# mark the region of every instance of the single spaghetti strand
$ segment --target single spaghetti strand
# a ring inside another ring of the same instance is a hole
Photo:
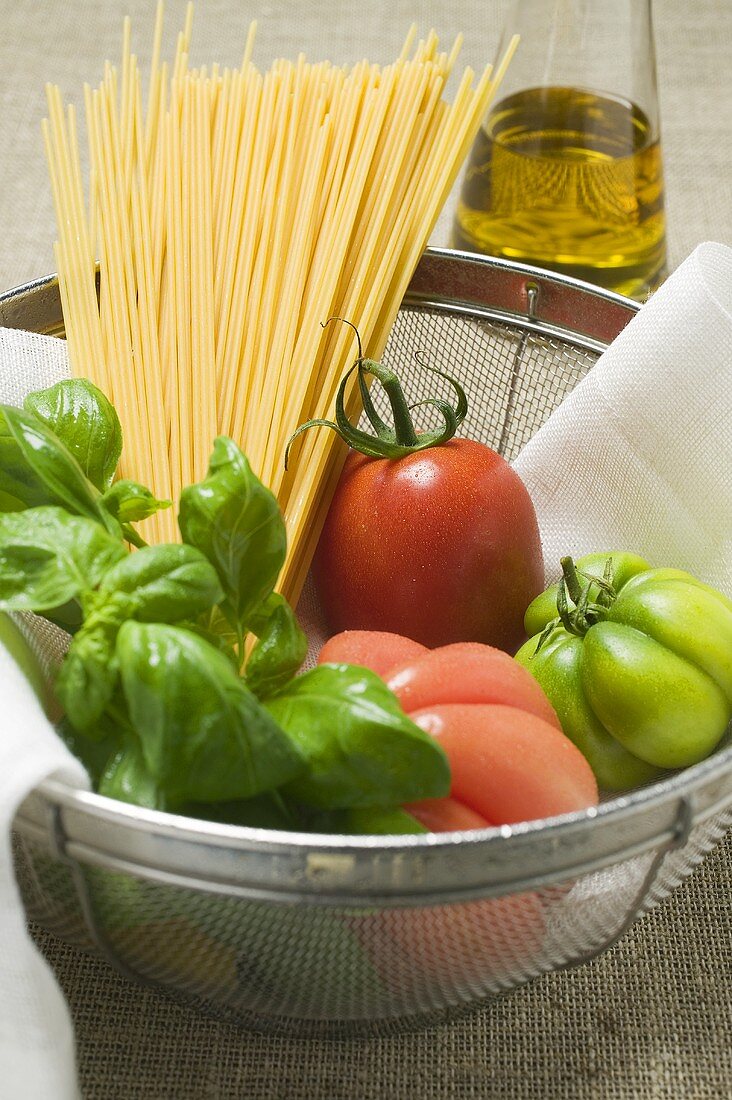
[[[65,319],[65,336],[68,349],[69,361],[75,361],[77,357],[76,344],[77,338],[75,329],[71,320],[73,313],[69,295],[68,266],[65,259],[61,242],[56,241],[53,247],[58,279],[59,292],[62,308],[62,314]]]
[[[211,188],[210,133],[210,86],[201,80],[196,87],[195,117],[196,131],[194,176],[196,181],[196,255],[198,271],[197,301],[191,304],[192,314],[198,313],[198,342],[196,370],[196,398],[193,403],[199,418],[194,437],[196,448],[194,455],[195,476],[200,479],[205,475],[212,442],[217,430],[216,407],[215,344],[213,326],[214,317]]]
[[[157,496],[165,498],[170,489],[171,480],[168,453],[168,428],[164,402],[164,391],[158,339],[157,298],[153,269],[153,251],[145,167],[144,132],[140,83],[138,78],[136,89],[134,123],[134,136],[136,140],[137,178],[133,183],[132,203],[136,282],[138,289],[138,304],[141,315],[141,343],[143,355],[142,364],[150,433],[153,479],[150,485]],[[169,513],[160,512],[154,518],[154,524],[163,530],[169,527]]]
[[[254,265],[251,273],[239,362],[257,363],[257,349],[268,337],[268,327],[272,319],[262,315],[261,305],[267,284],[266,277],[272,244],[272,238],[276,212],[276,192],[287,129],[286,125],[289,106],[293,67],[275,63],[275,101],[272,108],[271,126],[267,130],[270,147],[266,175],[258,210],[258,224],[256,228]],[[233,433],[235,439],[246,440],[246,448],[250,449],[249,427],[254,426],[260,412],[254,404],[259,387],[255,369],[249,366],[248,388],[240,387],[235,398]],[[257,458],[255,453],[249,457],[255,470]]]
[[[182,85],[181,158],[181,234],[179,258],[182,268],[179,274],[183,296],[183,313],[178,315],[179,335],[178,379],[177,394],[181,427],[181,476],[183,486],[194,481],[193,451],[195,442],[191,437],[192,418],[191,401],[193,386],[192,374],[191,285],[191,237],[192,233],[191,176],[193,162],[192,147],[192,74],[187,74]]]
[[[158,136],[160,121],[159,106],[161,85],[164,81],[164,75],[160,69],[160,61],[164,16],[164,0],[158,0],[154,27],[151,65],[149,79],[148,100],[145,118],[145,163],[148,174],[150,174],[153,151],[159,144]]]
[[[183,486],[182,476],[180,411],[177,398],[179,343],[179,318],[183,311],[181,306],[182,288],[178,279],[180,243],[180,158],[177,137],[178,129],[174,123],[172,113],[176,107],[177,87],[171,92],[171,111],[164,120],[165,149],[166,155],[168,200],[165,206],[167,243],[165,270],[167,318],[163,326],[163,355],[167,365],[165,403],[168,419],[169,443],[169,459],[171,479],[171,497],[177,501]]]
[[[263,463],[263,479],[270,486],[283,460],[281,420],[285,397],[292,383],[292,352],[295,338],[296,312],[294,306],[302,300],[304,283],[313,243],[314,225],[312,213],[325,168],[325,155],[330,129],[330,120],[327,116],[323,121],[311,154],[312,158],[309,164],[307,184],[296,219],[296,232],[288,254],[289,261],[283,284],[282,299],[293,304],[292,312],[282,320],[278,330],[279,340],[273,347],[273,364],[267,377],[262,406],[278,412],[269,419]]]
[[[79,338],[73,341],[75,358],[71,362],[73,370],[83,372],[90,356],[94,358],[102,353],[98,327],[94,263],[86,234],[83,193],[81,189],[80,170],[75,172],[71,165],[72,158],[59,88],[48,85],[47,90],[49,109],[49,122],[42,125],[57,211],[57,218],[62,246],[61,254],[66,265],[67,295],[70,303],[77,303],[70,323],[76,330]],[[74,154],[78,161],[78,148]]]
[[[98,164],[99,178],[99,208],[101,216],[100,249],[100,271],[109,291],[109,318],[111,322],[108,345],[113,350],[110,361],[116,365],[112,393],[128,448],[129,460],[126,454],[124,460],[134,463],[136,475],[141,478],[145,468],[144,457],[134,450],[135,428],[141,426],[141,414],[136,391],[129,327],[126,315],[123,262],[121,254],[121,238],[118,230],[115,206],[110,179],[114,179],[111,144],[103,121],[106,115],[103,103],[106,92],[104,83],[91,97],[92,115],[90,122],[95,134],[94,142],[101,155]]]
[[[251,303],[251,287],[256,261],[267,158],[279,77],[271,70],[258,85],[257,109],[249,144],[244,142],[239,153],[248,158],[251,166],[246,179],[238,170],[235,208],[238,212],[239,232],[231,230],[235,249],[231,263],[225,263],[217,356],[217,380],[223,394],[219,428],[235,438],[243,416],[243,409],[249,398],[249,378],[241,366],[244,356],[243,348],[247,328],[246,319]]]

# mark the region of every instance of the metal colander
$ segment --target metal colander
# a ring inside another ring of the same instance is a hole
[[[96,950],[128,976],[250,1025],[309,1032],[416,1026],[479,1000],[511,989],[542,973],[584,962],[611,945],[643,911],[656,904],[684,879],[732,824],[732,748],[725,746],[703,764],[592,810],[555,819],[468,833],[387,838],[311,836],[223,826],[140,809],[47,781],[22,804],[15,822],[20,880],[28,912],[46,928],[81,948]],[[446,251],[428,251],[420,262],[383,357],[408,377],[415,350],[460,378],[473,408],[464,432],[514,457],[637,310],[635,303],[575,281],[519,265]],[[50,278],[0,298],[0,323],[45,332],[62,331],[57,285]]]

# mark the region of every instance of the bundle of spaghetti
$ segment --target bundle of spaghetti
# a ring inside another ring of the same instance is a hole
[[[121,68],[107,64],[98,88],[84,87],[90,171],[85,195],[74,107],[64,110],[59,89],[48,87],[49,115],[44,130],[59,231],[56,253],[70,362],[74,374],[90,378],[109,394],[120,414],[126,441],[121,474],[149,485],[156,496],[177,501],[184,485],[204,477],[214,435],[227,433],[244,449],[254,470],[276,495],[288,528],[288,554],[279,589],[294,602],[304,581],[345,451],[334,432],[312,431],[297,439],[287,472],[282,461],[289,437],[304,420],[330,417],[340,381],[355,358],[353,332],[347,325],[321,325],[335,315],[358,327],[366,356],[380,358],[410,278],[502,75],[464,73],[451,103],[444,89],[457,60],[460,39],[448,54],[440,51],[434,31],[417,43],[412,29],[395,63],[382,67],[363,61],[349,68],[319,62],[277,60],[262,74],[252,61],[255,26],[249,28],[240,68],[190,68],[191,4],[171,63],[161,62],[163,7],[158,6],[145,105],[129,20],[124,23]],[[147,519],[143,532],[149,542],[177,539],[175,508]],[[356,390],[347,399],[357,412]]]

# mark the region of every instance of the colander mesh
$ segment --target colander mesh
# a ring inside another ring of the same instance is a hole
[[[43,841],[18,837],[18,862],[21,886],[29,914],[53,932],[81,947],[95,946],[128,974],[194,1001],[207,1011],[274,1028],[363,1027],[374,1021],[387,1028],[400,1027],[510,989],[546,971],[584,961],[611,943],[640,912],[656,904],[683,880],[723,834],[732,819],[732,810],[695,825],[682,848],[654,851],[594,873],[520,894],[439,906],[370,909],[256,901],[175,886],[101,868],[59,861]],[[595,354],[569,342],[524,331],[519,324],[490,322],[443,311],[408,308],[400,312],[383,359],[399,372],[415,401],[427,395],[452,394],[448,383],[424,371],[424,363],[454,375],[467,391],[471,409],[463,431],[513,458],[595,361]],[[374,387],[374,402],[383,410],[383,398]],[[54,639],[45,637],[46,650],[53,649]]]
[[[686,846],[664,856],[652,889],[645,895],[644,883],[656,851],[565,882],[506,897],[415,908],[341,908],[247,900],[154,882],[96,867],[79,868],[99,948],[130,976],[196,1000],[206,1011],[260,1025],[264,1021],[327,1027],[333,1020],[345,1027],[371,1021],[412,1021],[505,992],[545,972],[580,963],[602,950],[624,930],[628,917],[655,905],[686,877],[732,823],[730,811],[693,828]],[[84,949],[93,945],[69,869],[51,857],[42,844],[22,838],[21,887],[29,913],[47,929]]]

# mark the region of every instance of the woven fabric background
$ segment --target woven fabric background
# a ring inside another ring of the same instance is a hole
[[[602,958],[574,972],[554,974],[444,1026],[412,1035],[334,1041],[292,1040],[252,1034],[202,1017],[156,994],[130,985],[97,959],[78,954],[38,929],[38,940],[59,975],[75,1019],[83,1096],[89,1100],[330,1100],[430,1100],[479,1098],[509,1100],[634,1100],[638,1098],[717,1098],[732,1095],[732,842],[728,839],[682,887]],[[80,103],[82,81],[97,82],[104,58],[117,56],[123,14],[133,15],[135,49],[146,62],[155,6],[148,0],[0,0],[0,287],[6,288],[51,270],[54,222],[38,125],[44,112],[43,83],[51,79]],[[732,4],[727,0],[654,0],[671,263],[674,268],[699,241],[710,238],[732,244],[732,66]],[[230,0],[199,0],[194,32],[194,60],[238,63],[247,20],[259,19],[258,63],[303,49],[312,56],[351,62],[363,56],[386,63],[398,50],[409,22],[435,27],[445,40],[461,29],[467,37],[463,60],[478,67],[493,55],[507,0],[371,0],[252,0],[245,6]],[[168,0],[168,43],[183,17],[183,0]],[[435,243],[448,243],[450,203],[435,233]]]

